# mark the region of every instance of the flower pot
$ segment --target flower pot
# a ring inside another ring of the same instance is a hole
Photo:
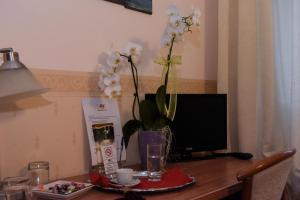
[[[147,170],[147,145],[150,144],[164,144],[165,142],[165,134],[160,130],[139,130],[138,135],[139,146],[139,150],[142,168],[143,170]]]

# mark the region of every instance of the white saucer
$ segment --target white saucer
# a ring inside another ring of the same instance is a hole
[[[112,179],[110,182],[111,185],[117,187],[132,187],[137,185],[141,182],[140,181],[139,179],[133,179],[131,183],[125,185],[118,183],[117,179]]]

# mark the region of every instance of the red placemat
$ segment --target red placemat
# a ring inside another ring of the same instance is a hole
[[[164,173],[163,173],[161,181],[154,182],[152,181],[148,181],[147,178],[140,178],[141,182],[137,186],[133,187],[139,189],[162,188],[167,188],[179,186],[192,182],[192,178],[185,174],[181,169],[176,167],[168,170]],[[90,177],[91,181],[94,185],[98,185],[105,188],[106,187],[112,187],[108,178],[99,174],[100,173],[92,172],[94,173],[90,173]]]
[[[102,175],[97,172],[91,172],[89,173],[90,179],[92,184],[101,186],[102,187],[106,187],[110,186],[110,182],[108,178],[107,177]]]

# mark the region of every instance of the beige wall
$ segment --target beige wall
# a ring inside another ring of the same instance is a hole
[[[201,20],[201,28],[193,30],[193,34],[187,34],[186,37],[185,45],[180,45],[174,50],[183,55],[183,61],[190,70],[185,70],[179,69],[178,74],[181,77],[196,79],[215,79],[216,77],[213,67],[204,68],[205,59],[205,42],[210,39],[205,37],[205,29],[203,28],[206,24],[205,19],[205,0],[189,0],[185,1],[179,0],[153,0],[153,15],[149,15],[126,9],[119,5],[102,0],[90,0],[86,1],[78,0],[46,0],[42,1],[36,0],[2,0],[0,8],[0,17],[2,19],[0,38],[0,43],[2,47],[6,47],[10,46],[16,49],[20,54],[24,63],[33,68],[50,69],[57,69],[93,72],[99,61],[103,62],[103,58],[102,54],[113,48],[120,49],[125,45],[128,40],[140,41],[144,45],[145,53],[140,67],[142,75],[158,76],[160,71],[159,67],[154,67],[153,58],[158,55],[160,38],[163,33],[167,20],[165,11],[167,6],[172,3],[176,4],[180,9],[183,14],[188,14],[192,6],[200,7],[204,15]],[[212,10],[214,13],[214,8],[207,8]],[[208,15],[213,12],[209,11]]]
[[[90,164],[89,150],[86,135],[81,106],[81,97],[101,95],[96,87],[97,75],[94,71],[97,63],[103,61],[103,53],[113,46],[119,49],[129,39],[141,40],[145,48],[144,56],[139,66],[140,74],[143,75],[141,86],[141,95],[145,92],[154,92],[159,81],[160,67],[153,64],[152,60],[159,51],[159,41],[165,25],[165,9],[170,2],[175,2],[183,13],[187,13],[192,5],[199,7],[203,13],[200,29],[186,35],[184,45],[179,45],[175,50],[183,56],[183,64],[178,70],[178,74],[181,79],[179,87],[180,92],[202,93],[216,91],[216,68],[217,52],[213,52],[217,47],[217,39],[214,38],[217,24],[208,26],[211,20],[215,23],[217,15],[216,1],[207,0],[169,1],[153,0],[153,15],[148,15],[123,8],[124,7],[100,0],[81,1],[77,0],[65,0],[61,1],[53,0],[42,1],[34,0],[25,1],[15,0],[1,0],[0,16],[3,20],[0,36],[0,43],[2,47],[11,46],[20,53],[22,61],[30,68],[35,68],[34,73],[41,82],[53,90],[42,97],[36,97],[0,107],[0,178],[25,174],[27,162],[35,160],[49,160],[51,165],[51,179],[85,173],[89,170]],[[124,93],[119,102],[122,124],[131,117],[132,89],[131,76],[123,76]],[[133,139],[128,150],[128,164],[138,162],[137,140]],[[15,14],[10,14],[12,8]]]

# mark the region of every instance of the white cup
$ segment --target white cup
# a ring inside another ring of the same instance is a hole
[[[117,172],[117,177],[118,183],[122,184],[123,185],[130,184],[132,182],[133,178],[133,169],[127,168],[119,168],[121,169],[117,169],[116,174]]]

